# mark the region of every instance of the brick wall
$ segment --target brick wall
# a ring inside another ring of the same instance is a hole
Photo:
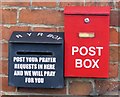
[[[20,0],[9,0],[12,2],[3,2],[4,0],[1,3],[0,14],[1,12],[2,20],[0,26],[0,35],[2,35],[2,37],[0,37],[0,54],[1,52],[0,61],[0,81],[2,81],[0,85],[1,89],[2,87],[1,94],[4,95],[27,95],[23,97],[34,97],[29,95],[41,95],[52,96],[54,95],[55,97],[58,95],[118,95],[119,86],[120,84],[118,80],[118,73],[119,61],[118,56],[120,56],[120,44],[118,40],[118,37],[120,33],[120,27],[119,29],[120,23],[120,16],[119,18],[120,12],[120,0],[99,0],[99,2],[94,2],[98,0],[80,0],[84,2],[59,2],[62,0],[51,0],[55,2],[34,2],[34,0],[25,0],[28,2],[15,2]],[[110,25],[110,57],[109,68],[110,66],[109,74],[109,78],[107,79],[102,79],[72,78],[65,78],[65,87],[62,89],[43,89],[23,88],[19,88],[8,86],[8,40],[10,37],[13,31],[43,31],[52,32],[50,31],[57,32],[64,31],[64,16],[63,12],[65,6],[111,6]],[[74,1],[78,1],[76,0],[71,0]]]

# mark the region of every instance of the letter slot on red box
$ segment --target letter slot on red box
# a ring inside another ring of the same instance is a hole
[[[108,67],[109,61],[109,23],[110,7],[79,7],[74,6],[70,7],[66,7],[64,11],[65,17],[65,76],[68,77],[91,77],[104,78],[108,78],[108,74],[109,66]]]

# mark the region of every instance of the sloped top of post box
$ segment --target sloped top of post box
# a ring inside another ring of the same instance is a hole
[[[10,38],[9,41],[11,43],[39,43],[54,44],[62,44],[63,43],[64,35],[63,37],[63,32],[55,32],[57,33],[53,32],[28,32],[17,31],[13,32],[13,33]]]
[[[69,14],[67,15],[72,14],[78,14],[85,15],[83,14],[90,15],[109,15],[110,13],[110,7],[109,6],[101,7],[94,7],[96,6],[88,7],[74,6],[67,6],[69,7],[65,7],[64,14]]]

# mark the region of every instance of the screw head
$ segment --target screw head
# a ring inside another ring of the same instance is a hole
[[[84,21],[85,23],[89,23],[90,21],[90,19],[89,18],[85,18]]]

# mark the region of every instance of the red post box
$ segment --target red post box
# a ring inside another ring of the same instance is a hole
[[[79,7],[74,6],[70,7],[66,7],[64,11],[65,16],[64,20],[65,18],[65,76],[68,77],[89,77],[106,78],[108,77],[109,63],[109,23],[110,11],[110,7]]]

